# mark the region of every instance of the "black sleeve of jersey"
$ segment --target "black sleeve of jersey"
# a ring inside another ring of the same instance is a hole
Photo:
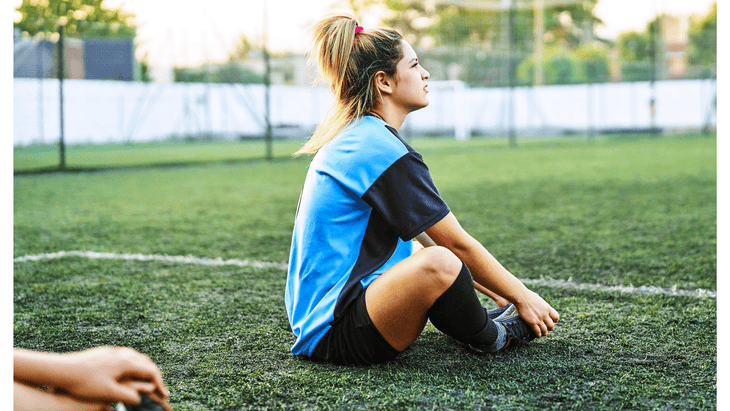
[[[388,168],[363,195],[363,200],[381,215],[390,228],[404,241],[410,240],[430,227],[448,214],[450,209],[440,196],[433,182],[428,169],[421,156],[416,152],[411,151],[399,159]]]

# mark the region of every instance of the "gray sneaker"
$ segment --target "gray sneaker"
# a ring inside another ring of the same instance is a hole
[[[501,315],[494,319],[495,323],[504,326],[507,331],[507,343],[503,349],[504,349],[513,344],[513,342],[519,345],[528,345],[530,341],[537,337],[531,327],[522,319],[514,306],[509,306],[511,307],[504,311]]]
[[[506,341],[503,347],[497,349],[497,343],[486,345],[477,345],[467,344],[467,347],[477,354],[488,354],[498,352],[517,345],[524,346],[529,345],[529,341],[535,338],[535,335],[529,326],[519,315],[515,307],[511,304],[504,307],[503,313],[493,319],[498,327],[504,327],[506,334]]]
[[[483,308],[487,316],[490,320],[494,320],[502,315],[502,314],[513,306],[512,302],[504,306],[496,308],[488,311],[486,307]],[[482,352],[486,351],[481,351],[473,347],[468,344],[460,342],[453,337],[445,334],[451,342],[461,346]]]
[[[488,318],[493,320],[497,318],[501,315],[507,310],[511,307],[513,307],[513,306],[512,302],[502,307],[499,307],[495,309],[491,310],[486,310],[486,307],[485,309],[486,315],[487,313]]]

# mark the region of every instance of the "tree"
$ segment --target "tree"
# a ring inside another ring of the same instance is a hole
[[[688,35],[689,45],[689,52],[688,59],[690,64],[706,66],[716,66],[717,52],[717,3],[714,3],[707,15],[700,17],[692,17]]]
[[[619,56],[623,61],[640,62],[650,62],[653,57],[654,49],[651,36],[649,33],[641,33],[634,31],[631,31],[620,34],[617,43],[619,50]]]
[[[573,84],[585,80],[585,67],[580,62],[573,51],[569,50],[566,46],[559,44],[553,44],[546,47],[543,51],[543,56],[542,67],[544,79],[544,84],[550,85],[561,84]],[[535,57],[531,57],[526,59],[518,66],[516,75],[521,84],[530,84],[534,76],[534,71],[537,63]]]
[[[206,67],[196,68],[173,68],[173,82],[204,83],[208,82],[213,83],[242,84],[264,84],[265,80],[263,76],[241,66],[236,62],[229,62],[221,66],[213,68]]]
[[[427,6],[426,2],[411,0],[382,0],[383,3],[391,12],[390,16],[383,18],[383,25],[393,28],[399,31],[410,44],[415,48],[428,46],[430,34],[430,27],[436,17],[436,10]]]
[[[152,80],[150,71],[149,56],[146,52],[143,57],[139,61],[140,81],[145,82],[151,82]]]
[[[241,36],[235,46],[233,51],[229,54],[228,59],[229,62],[239,62],[245,60],[249,54],[254,48],[252,44],[245,35],[241,35]]]
[[[607,47],[598,43],[584,44],[576,48],[575,55],[584,68],[585,77],[579,81],[583,82],[596,83],[601,83],[609,81],[611,77],[609,65],[609,51]]]
[[[21,19],[14,23],[14,27],[20,30],[25,35],[31,36],[42,35],[47,38],[58,31],[58,25],[64,25],[64,35],[78,37],[118,37],[133,38],[136,34],[135,14],[120,9],[112,9],[104,7],[102,0],[23,0],[21,5],[15,9],[21,14]]]
[[[411,0],[382,0],[384,5],[392,11],[392,15],[384,20],[384,24],[398,29],[415,48],[433,45],[450,47],[454,53],[440,52],[439,67],[460,64],[464,70],[459,77],[474,85],[503,84],[505,79],[516,75],[516,67],[533,56],[539,42],[544,42],[550,53],[558,51],[569,53],[578,49],[583,45],[605,42],[595,34],[595,27],[602,22],[595,14],[596,0],[588,0],[574,3],[545,1],[542,39],[535,38],[535,10],[529,1],[513,0],[513,10],[502,9],[502,0],[474,1],[475,7],[464,7],[455,5],[446,0],[426,2]],[[576,55],[550,56],[551,62],[545,63],[552,67],[556,82],[576,82],[575,78],[585,78],[585,69],[602,71],[597,67],[587,67],[583,61],[582,73],[568,74],[567,70],[574,66],[572,62],[581,57]],[[532,84],[533,78],[520,78],[519,84]],[[523,68],[523,72],[534,73],[534,57],[530,68]]]
[[[442,7],[438,14],[438,21],[430,28],[429,32],[435,39],[437,44],[453,46],[491,44],[497,42],[500,31],[500,17],[498,12],[481,10],[469,10],[459,7],[451,6],[449,7]]]
[[[490,50],[496,50],[504,40],[508,11],[500,9],[502,2],[497,0],[486,2],[484,9],[463,7],[448,4],[448,1],[437,1],[429,7],[434,2],[426,2],[411,0],[381,0],[385,6],[393,12],[391,16],[383,20],[385,25],[396,28],[410,41],[409,37],[415,40],[417,47],[427,37],[433,38],[436,44],[455,46],[470,46]],[[583,43],[590,42],[597,38],[594,31],[595,27],[603,22],[593,13],[598,0],[585,0],[587,1],[549,7],[550,2],[546,1],[544,25],[546,36],[556,41],[562,42],[572,49]],[[519,51],[532,52],[534,43],[534,7],[514,7],[512,14],[512,36],[513,44]]]

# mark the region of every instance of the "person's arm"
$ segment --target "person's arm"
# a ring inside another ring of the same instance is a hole
[[[472,237],[461,227],[453,213],[449,213],[446,217],[426,230],[426,234],[432,239],[434,243],[447,248],[463,261],[469,269],[475,282],[482,286],[487,290],[513,303],[516,307],[520,315],[533,329],[538,337],[546,336],[554,327],[554,323],[560,319],[557,312],[537,294],[531,291],[518,279],[508,271],[477,241]]]
[[[474,284],[476,290],[494,300],[496,304],[500,307],[507,305],[510,301],[495,293],[488,289],[482,285],[475,281]],[[438,245],[424,232],[415,237],[415,240],[424,248],[433,246]]]
[[[424,248],[436,245],[436,243],[424,232],[415,237],[415,240],[419,242]]]
[[[108,403],[94,403],[79,401],[67,396],[58,395],[15,381],[13,389],[13,411],[35,411],[39,410],[50,411],[107,411],[111,408]]]
[[[61,390],[76,399],[109,403],[118,401],[130,404],[137,404],[141,401],[140,392],[156,392],[165,398],[170,394],[165,387],[160,370],[150,358],[130,348],[124,347],[107,347],[92,348],[84,351],[64,354],[48,353],[14,348],[14,380],[33,386],[49,386]]]

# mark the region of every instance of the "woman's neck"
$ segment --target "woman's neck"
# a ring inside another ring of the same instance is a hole
[[[408,113],[407,112],[403,112],[395,107],[390,107],[386,104],[382,104],[370,111],[370,115],[371,114],[379,118],[398,131],[399,131]]]

